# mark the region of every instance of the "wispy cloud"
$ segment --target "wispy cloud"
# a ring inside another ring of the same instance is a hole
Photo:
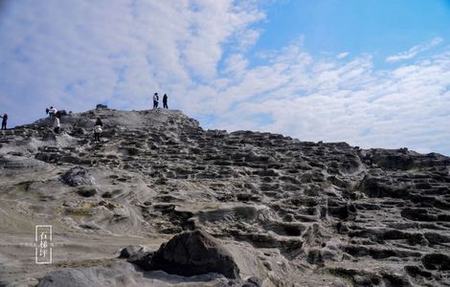
[[[409,49],[408,51],[402,52],[398,54],[390,56],[386,58],[386,62],[390,62],[391,63],[411,59],[415,57],[420,53],[424,52],[433,48],[443,42],[443,39],[439,37],[435,37],[437,38],[433,38],[430,42],[417,45]]]
[[[339,53],[336,57],[336,58],[341,59],[343,59],[347,57],[347,55],[348,57],[350,53],[348,52],[341,52],[343,53]]]
[[[450,52],[435,55],[427,60],[411,63],[392,70],[379,70],[374,67],[372,58],[368,56],[357,57],[342,63],[332,60],[314,59],[306,54],[298,47],[294,53],[281,55],[270,65],[246,70],[244,80],[218,96],[227,100],[238,91],[245,90],[244,95],[234,101],[241,103],[234,107],[230,106],[225,112],[218,113],[221,127],[231,129],[254,129],[285,133],[306,140],[344,141],[366,147],[380,147],[395,148],[406,146],[422,152],[436,151],[450,154],[450,148],[447,143],[450,139],[447,124],[450,120]],[[263,124],[253,119],[262,114],[269,115],[270,122]],[[286,65],[285,56],[291,60]],[[244,119],[238,115],[246,115]],[[270,69],[270,75],[265,73]],[[228,103],[222,102],[222,106]]]
[[[403,53],[387,58],[389,62],[410,59],[391,69],[376,69],[371,55],[350,56],[347,52],[315,57],[306,51],[300,41],[277,50],[263,53],[258,65],[252,64],[247,52],[263,32],[253,27],[266,16],[258,7],[255,1],[209,0],[123,1],[70,1],[48,0],[45,5],[15,1],[6,6],[0,28],[0,101],[16,123],[28,122],[42,115],[43,108],[49,104],[75,111],[83,111],[103,101],[116,108],[133,109],[149,108],[152,92],[157,91],[169,92],[171,107],[180,108],[190,115],[215,122],[212,128],[268,130],[293,136],[304,140],[345,141],[365,147],[409,147],[423,152],[434,151],[450,154],[450,133],[447,127],[450,120],[450,51],[435,52],[425,60],[414,60],[416,55],[439,44],[444,39],[436,38],[431,43],[418,45]]]
[[[67,1],[49,0],[42,4],[10,1],[0,26],[0,95],[16,98],[18,102],[33,100],[34,105],[25,107],[27,118],[19,121],[29,120],[29,116],[38,116],[46,105],[56,105],[74,111],[90,108],[97,102],[107,102],[119,108],[144,108],[150,105],[150,95],[156,90],[164,90],[174,95],[182,95],[196,83],[212,81],[217,75],[217,66],[222,57],[225,45],[236,47],[248,45],[255,40],[257,31],[249,27],[253,23],[262,19],[264,15],[250,0],[237,4],[231,0],[220,0],[216,1],[202,0],[137,1],[131,0]],[[14,110],[15,106],[9,106],[8,110]],[[42,108],[36,112],[36,107]]]

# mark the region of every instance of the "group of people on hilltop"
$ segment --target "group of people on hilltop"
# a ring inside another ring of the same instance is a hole
[[[59,111],[55,108],[52,105],[50,108],[46,108],[46,112],[49,116],[50,120],[54,121],[53,122],[53,130],[56,134],[60,134],[61,124],[61,116],[66,113]],[[97,118],[94,127],[94,139],[96,142],[100,142],[100,137],[102,132],[103,124],[100,118]]]
[[[153,98],[153,108],[156,109],[158,108],[159,102],[159,96],[157,92],[155,92]],[[163,108],[168,109],[168,98],[167,94],[164,94],[163,97],[162,102],[163,100]]]
[[[46,108],[46,112],[49,116],[50,119],[53,123],[53,131],[57,134],[59,134],[61,129],[61,116],[66,112],[58,111],[55,107],[51,106],[48,108]],[[94,139],[96,142],[100,142],[101,135],[103,132],[103,124],[100,118],[97,116],[94,126]],[[159,96],[156,92],[153,97],[153,108],[157,110],[159,103]],[[164,109],[168,109],[168,98],[167,94],[164,94],[162,100]],[[2,130],[3,128],[3,122],[6,130],[6,123],[7,117],[6,113],[3,117]]]
[[[67,113],[63,110],[64,111],[58,111],[55,107],[51,106],[48,108],[46,108],[46,113],[49,117],[52,122],[53,126],[53,131],[57,134],[59,134],[61,129],[61,117]],[[94,127],[94,139],[96,142],[100,142],[100,137],[103,131],[103,124],[100,118],[97,118]],[[0,119],[2,117],[1,130],[7,130],[8,114],[4,113],[3,115],[0,115]],[[153,95],[153,109],[157,109],[159,105],[159,96],[157,92]],[[164,94],[162,100],[164,109],[168,109],[168,98],[167,94]]]

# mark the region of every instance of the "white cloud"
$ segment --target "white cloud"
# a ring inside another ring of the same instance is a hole
[[[150,98],[154,90],[164,90],[177,97],[177,102],[188,104],[183,98],[186,90],[194,87],[198,81],[213,81],[216,77],[218,63],[222,57],[224,45],[242,46],[244,42],[254,41],[255,32],[249,25],[264,18],[264,14],[250,1],[238,5],[231,0],[173,0],[161,1],[107,0],[89,1],[85,0],[73,1],[48,0],[43,3],[20,1],[9,1],[3,12],[0,28],[0,75],[0,95],[19,98],[17,102],[31,98],[35,105],[25,107],[28,116],[38,117],[46,105],[54,105],[77,111],[90,108],[97,103],[107,101],[118,108],[142,108],[150,106]],[[8,110],[14,111],[14,106],[7,106]],[[25,122],[26,118],[15,122]],[[16,117],[12,113],[11,121]]]
[[[343,59],[347,57],[350,53],[348,52],[341,52],[343,53],[339,53],[336,57],[339,59]]]
[[[330,60],[313,60],[298,49],[296,54],[280,55],[278,59],[291,58],[291,63],[278,71],[279,62],[275,62],[266,67],[247,69],[247,74],[253,74],[252,78],[245,81],[237,87],[230,87],[232,91],[246,90],[245,97],[236,108],[231,108],[225,113],[221,113],[221,127],[231,129],[263,129],[295,136],[304,140],[344,141],[366,147],[379,147],[396,148],[405,146],[422,151],[435,151],[450,154],[450,131],[447,126],[450,121],[450,52],[436,55],[425,61],[420,61],[391,70],[378,70],[373,67],[372,58],[368,56],[363,56],[341,63]],[[253,119],[260,114],[270,115],[271,122],[263,125]],[[306,62],[294,62],[300,55],[310,60]],[[246,120],[234,120],[241,114],[246,114]],[[252,86],[265,91],[262,96],[260,91],[252,91]],[[219,97],[228,99],[227,90]],[[264,72],[266,68],[271,70],[270,77]],[[266,79],[258,81],[253,79]]]
[[[107,102],[115,108],[140,109],[150,107],[150,98],[154,91],[169,92],[170,105],[196,117],[214,117],[214,128],[268,130],[293,136],[305,140],[343,141],[366,147],[408,147],[422,151],[435,151],[450,154],[450,132],[447,127],[450,120],[450,51],[437,53],[425,60],[412,60],[416,55],[439,44],[443,39],[437,38],[430,43],[418,45],[403,53],[387,58],[389,62],[411,59],[407,64],[400,64],[397,68],[382,70],[375,68],[371,55],[350,56],[347,51],[334,56],[314,57],[302,48],[302,38],[282,49],[261,53],[261,64],[254,66],[246,55],[246,49],[255,43],[261,31],[252,26],[265,17],[254,1],[211,0],[192,0],[138,1],[127,0],[69,1],[47,0],[44,6],[35,2],[10,1],[3,13],[0,28],[0,108],[10,112],[12,121],[24,123],[41,116],[45,107],[50,104],[70,110],[79,111],[94,107],[96,103]]]
[[[429,43],[425,43],[417,45],[409,49],[408,51],[402,52],[398,54],[390,56],[386,58],[386,62],[390,62],[391,63],[411,59],[415,57],[420,53],[424,52],[433,48],[443,42],[443,38],[437,37],[432,39]]]

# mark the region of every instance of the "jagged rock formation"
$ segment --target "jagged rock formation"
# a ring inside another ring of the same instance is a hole
[[[84,113],[67,115],[62,121],[63,134],[55,136],[47,119],[0,133],[0,212],[0,229],[4,235],[0,243],[0,283],[15,283],[45,286],[60,286],[57,282],[77,282],[84,286],[226,286],[383,286],[448,286],[450,271],[450,158],[437,154],[422,155],[406,149],[392,150],[375,149],[365,150],[342,143],[320,143],[304,142],[277,134],[243,131],[229,133],[218,130],[202,130],[196,121],[176,111],[140,111],[126,112],[107,109],[100,109]],[[164,242],[181,232],[200,228],[217,240],[217,245],[227,250],[240,278],[227,278],[222,272],[200,274],[190,277],[177,275],[169,270],[145,271],[139,265]],[[34,224],[53,224],[55,251],[54,265],[36,265],[30,262],[35,248],[21,248],[22,244],[33,240]],[[93,143],[92,130],[96,116],[101,118],[105,125],[102,144]],[[131,248],[123,254],[131,263],[117,257],[119,250],[128,245],[142,245],[146,248]],[[105,281],[105,274],[112,274],[109,281]],[[90,281],[80,282],[80,276]]]

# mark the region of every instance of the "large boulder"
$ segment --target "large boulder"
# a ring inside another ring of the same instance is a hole
[[[88,170],[82,167],[79,166],[77,167],[72,168],[62,175],[61,178],[62,182],[70,186],[91,185],[95,184],[95,180],[93,176],[90,174]]]
[[[168,242],[162,244],[160,248],[154,253],[147,256],[146,260],[140,260],[135,263],[144,269],[149,270],[162,270],[168,273],[186,276],[191,276],[209,273],[218,273],[223,275],[228,278],[235,279],[239,278],[239,269],[232,256],[218,241],[208,234],[200,230],[187,232],[176,235]]]

